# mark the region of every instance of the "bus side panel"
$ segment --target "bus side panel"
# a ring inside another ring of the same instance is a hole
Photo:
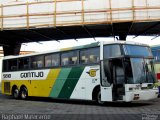
[[[59,98],[68,99],[83,99],[92,100],[92,94],[94,87],[100,84],[100,69],[99,65],[94,65],[96,66],[89,66],[83,67],[85,66],[78,67],[60,68],[58,69],[38,70],[38,72],[41,71],[47,74],[43,79],[37,78],[36,77],[28,79],[29,78],[20,79],[19,75],[22,73],[22,72],[11,72],[12,76],[17,76],[10,79],[13,79],[11,80],[3,80],[2,83],[2,93],[9,94],[11,94],[12,89],[13,85],[16,85],[17,86],[19,90],[22,85],[25,85],[27,88],[28,92],[28,96],[47,97]],[[9,82],[10,84],[10,89],[8,93],[6,92],[4,92],[4,82]],[[23,73],[28,72],[23,70]]]
[[[53,84],[54,84],[56,79],[57,79],[58,75],[59,75],[60,69],[50,69],[52,70],[48,70],[46,71],[50,71],[46,73],[45,72],[43,73],[47,74],[47,77],[44,79],[38,79],[40,78],[35,79],[35,78],[32,80],[25,78],[25,80],[20,80],[20,77],[19,80],[2,80],[2,93],[6,94],[10,94],[11,96],[12,88],[15,84],[18,88],[20,91],[20,87],[23,85],[25,85],[28,91],[28,96],[35,96],[44,97],[48,97],[52,88]],[[6,82],[10,82],[10,91],[8,92],[4,92],[5,86],[4,88],[4,83],[8,83]],[[15,73],[13,72],[12,74],[13,76],[18,73]],[[41,71],[45,71],[46,70],[41,70]],[[18,76],[17,77],[18,79]]]
[[[50,93],[51,90],[53,85],[54,85],[57,78],[60,72],[60,69],[51,69],[46,79],[44,80],[31,80],[31,85],[29,89],[30,89],[29,94],[31,96],[36,96],[45,97],[49,97]]]
[[[69,99],[78,81],[84,69],[84,67],[73,67],[70,72],[67,79],[66,80],[58,96],[58,98],[62,98]]]
[[[97,66],[89,66],[85,67],[85,68],[83,72],[78,81],[77,85],[76,85],[70,98],[73,99],[79,99],[92,100],[92,94],[93,90],[95,87],[96,86],[100,84],[100,67],[96,65]]]
[[[59,75],[56,80],[54,85],[53,85],[51,90],[50,93],[49,97],[58,98],[58,96],[60,93],[64,85],[64,83],[65,83],[72,68],[62,68],[59,74]]]

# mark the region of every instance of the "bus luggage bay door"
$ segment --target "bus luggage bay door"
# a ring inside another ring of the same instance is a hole
[[[112,101],[112,87],[102,87],[101,85],[101,101],[105,101],[103,102],[107,101],[110,102],[108,101]]]

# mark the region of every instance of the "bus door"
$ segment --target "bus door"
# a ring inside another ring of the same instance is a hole
[[[101,61],[101,101],[113,101],[112,94],[112,87],[110,81],[111,83],[111,77],[110,64],[109,60],[103,60],[105,61]]]
[[[104,60],[101,64],[101,72],[102,70],[101,79],[101,100],[104,101],[110,101],[123,100],[123,95],[125,95],[125,77],[123,65],[122,60],[122,58],[113,58],[115,59]]]
[[[110,71],[111,69],[111,77],[112,89],[113,101],[119,100],[123,100],[123,96],[125,95],[125,73],[123,65],[123,61],[122,58],[118,58],[116,59],[112,59],[111,64]]]

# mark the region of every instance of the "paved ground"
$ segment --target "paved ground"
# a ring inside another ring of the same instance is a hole
[[[131,103],[106,103],[106,104],[102,106],[90,101],[76,101],[56,100],[44,98],[30,98],[27,100],[16,100],[9,96],[1,95],[0,93],[0,119],[2,119],[9,120],[7,119],[13,120],[17,119],[15,115],[24,115],[20,117],[27,120],[42,118],[52,120],[56,119],[64,120],[62,119],[69,120],[79,119],[88,120],[100,120],[105,118],[105,120],[109,119],[110,120],[114,119],[119,120],[121,119],[126,120],[159,120],[160,118],[160,98],[150,101]],[[28,115],[34,115],[32,116],[23,116],[27,114]],[[49,116],[44,116],[44,115],[48,115]],[[42,116],[39,115],[42,114]]]

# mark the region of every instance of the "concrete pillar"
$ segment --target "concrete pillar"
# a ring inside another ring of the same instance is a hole
[[[21,47],[21,44],[10,44],[3,46],[3,48],[4,56],[13,55],[19,55]]]

